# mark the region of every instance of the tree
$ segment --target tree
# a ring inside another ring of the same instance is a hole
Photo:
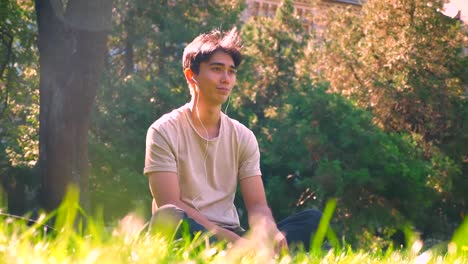
[[[372,111],[376,118],[376,122],[389,131],[409,131],[422,135],[425,140],[439,143],[453,134],[453,129],[459,127],[460,119],[456,106],[464,93],[461,78],[464,73],[460,51],[463,37],[459,21],[455,21],[440,14],[444,1],[401,0],[383,1],[372,0],[365,3],[360,13],[353,12],[330,15],[337,18],[328,24],[329,31],[326,35],[325,51],[320,61],[320,72],[331,84],[332,90],[339,92],[355,101],[358,105]]]
[[[383,1],[372,0],[365,3],[360,13],[340,13],[340,16],[330,15],[337,18],[328,24],[329,31],[326,35],[323,56],[319,56],[320,74],[331,83],[332,91],[338,92],[354,101],[356,105],[370,110],[375,117],[374,121],[387,131],[403,133],[409,131],[418,144],[424,147],[425,158],[432,161],[432,166],[441,168],[454,166],[462,173],[442,174],[429,182],[444,195],[435,211],[444,212],[452,211],[450,221],[459,221],[468,204],[464,191],[468,186],[468,181],[465,176],[468,170],[466,163],[468,136],[466,132],[468,102],[465,89],[467,72],[467,58],[460,55],[465,33],[458,20],[447,17],[440,13],[443,7],[444,1],[399,0]]]
[[[239,120],[253,130],[258,140],[262,155],[262,162],[261,166],[269,197],[280,194],[273,191],[278,187],[269,183],[279,183],[273,179],[281,179],[294,172],[303,168],[309,160],[304,155],[307,151],[300,145],[288,144],[288,138],[276,137],[282,129],[287,129],[283,125],[290,116],[288,114],[292,108],[290,100],[291,95],[297,93],[305,83],[311,83],[304,71],[305,59],[305,51],[310,37],[304,31],[301,21],[294,16],[294,9],[293,2],[289,0],[284,0],[277,10],[275,17],[255,17],[246,22],[241,31],[244,45],[243,55],[245,59],[239,71],[237,86],[231,97],[233,109],[229,114]],[[281,215],[280,211],[289,211],[283,215],[291,213],[291,206],[273,202],[272,209],[276,216]],[[297,155],[287,156],[281,155],[286,149],[291,150],[290,154],[296,150]],[[300,195],[301,190],[296,190],[291,196]]]
[[[33,174],[38,154],[38,117],[39,111],[37,63],[36,32],[37,32],[33,3],[27,1],[21,2],[0,0],[0,180],[7,197],[8,212],[15,214],[24,214],[28,208],[32,207],[37,188],[34,188],[35,182]]]
[[[363,243],[363,230],[373,235],[382,230],[385,236],[394,234],[396,229],[408,223],[413,223],[417,228],[426,232],[439,231],[450,226],[445,221],[446,211],[433,210],[435,206],[451,189],[451,179],[461,176],[458,168],[450,159],[438,152],[428,153],[407,133],[388,133],[372,123],[374,117],[371,112],[358,108],[339,94],[331,93],[325,80],[311,78],[309,68],[317,63],[323,63],[331,72],[335,64],[325,61],[314,61],[320,51],[307,53],[308,42],[298,20],[294,18],[291,1],[284,1],[275,18],[256,18],[248,22],[243,28],[246,60],[239,72],[239,88],[235,92],[241,95],[234,100],[235,115],[255,131],[258,138],[262,156],[262,171],[267,189],[267,195],[274,214],[280,218],[305,207],[320,206],[329,198],[336,197],[338,201],[335,214],[336,224],[350,242]],[[353,36],[354,32],[347,29],[345,34]],[[340,76],[345,83],[348,76]]]
[[[86,206],[86,191],[88,187],[88,154],[87,150],[89,119],[94,100],[101,78],[106,52],[107,37],[110,26],[110,22],[112,2],[108,0],[93,1],[89,0],[73,0],[65,2],[54,0],[35,0],[38,29],[38,45],[40,57],[40,79],[39,88],[40,94],[39,163],[41,179],[41,196],[42,206],[48,210],[56,208],[61,201],[68,185],[73,183],[80,187],[82,201]]]
[[[238,88],[235,92],[239,94],[237,104],[242,104],[244,108],[254,111],[250,113],[244,113],[250,126],[259,134],[269,134],[263,129],[270,121],[280,118],[279,113],[290,93],[294,92],[301,77],[301,66],[304,61],[304,52],[309,39],[302,27],[300,20],[294,17],[294,7],[292,1],[286,0],[281,3],[274,18],[264,17],[254,17],[242,27],[242,34],[244,42],[244,50],[245,60],[239,75]]]

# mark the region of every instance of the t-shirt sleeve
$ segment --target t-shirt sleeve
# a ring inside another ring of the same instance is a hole
[[[177,167],[175,154],[174,147],[171,143],[169,138],[160,127],[158,129],[152,126],[148,130],[146,140],[145,164],[144,171],[145,175],[151,172],[165,171],[172,172],[177,172]]]
[[[254,176],[261,175],[260,164],[260,154],[258,144],[254,134],[249,130],[243,143],[241,146],[241,151],[239,169],[239,180],[249,177]]]

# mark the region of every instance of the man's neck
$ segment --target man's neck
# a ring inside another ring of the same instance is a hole
[[[198,102],[198,105],[195,99],[193,97],[190,103],[191,116],[194,123],[199,133],[209,138],[213,138],[218,136],[219,132],[221,112],[221,105],[215,106],[217,105],[209,105]]]

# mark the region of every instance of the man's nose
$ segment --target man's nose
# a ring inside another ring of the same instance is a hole
[[[229,76],[230,78],[228,71],[223,71],[223,73],[221,77],[221,81],[225,83],[229,82]]]

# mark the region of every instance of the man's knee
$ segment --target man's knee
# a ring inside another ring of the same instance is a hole
[[[302,212],[301,213],[301,218],[302,216],[304,222],[308,224],[305,225],[308,225],[311,232],[315,232],[318,227],[319,224],[322,216],[322,212],[316,209],[307,209]]]
[[[164,230],[169,232],[173,232],[177,227],[182,220],[186,219],[186,214],[183,210],[176,206],[171,204],[167,204],[156,209],[151,218],[149,226],[149,231],[156,230],[164,232]]]
[[[153,217],[161,215],[172,215],[175,217],[184,217],[185,213],[182,209],[172,204],[166,204],[156,209],[154,213],[153,212]]]
[[[304,211],[305,217],[306,217],[312,220],[320,221],[320,220],[322,216],[322,212],[316,209],[307,209]]]

